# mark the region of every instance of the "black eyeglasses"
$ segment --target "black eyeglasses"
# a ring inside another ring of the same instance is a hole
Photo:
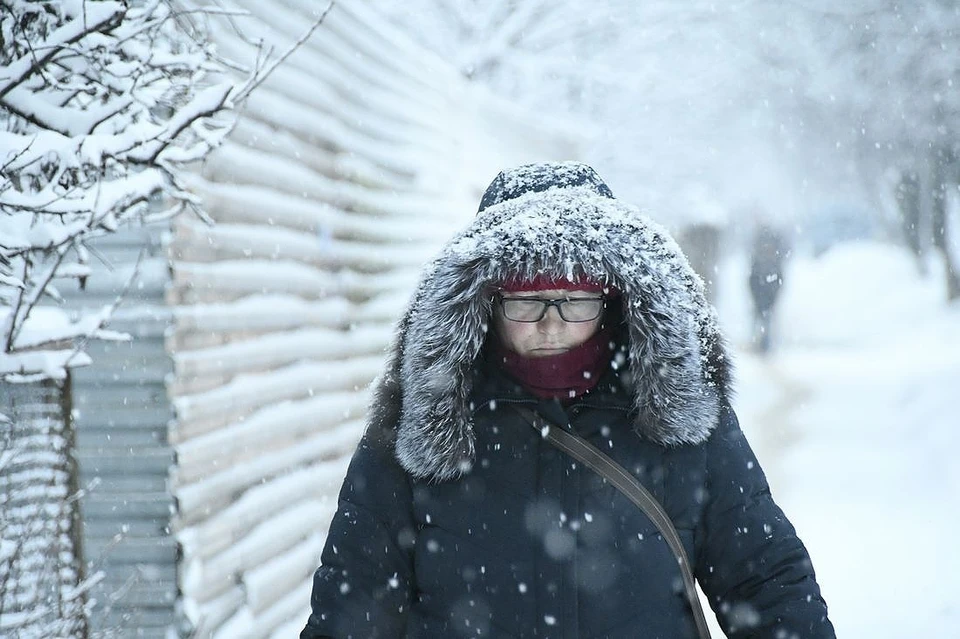
[[[587,322],[597,319],[601,314],[605,305],[605,297],[573,298],[547,299],[521,297],[507,297],[500,295],[498,300],[506,319],[517,322],[534,323],[543,319],[550,306],[556,307],[561,318],[566,322],[572,323]]]

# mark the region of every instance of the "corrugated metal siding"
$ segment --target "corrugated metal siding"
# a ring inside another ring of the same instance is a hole
[[[65,288],[62,292],[71,306],[97,308],[113,303],[120,293],[128,289],[108,328],[129,333],[133,339],[127,342],[92,341],[86,345],[94,364],[73,372],[73,407],[80,486],[84,491],[81,506],[84,553],[88,574],[103,573],[103,578],[89,593],[95,601],[90,622],[92,633],[104,636],[163,638],[174,623],[178,590],[176,570],[177,549],[169,530],[174,504],[168,483],[169,469],[174,457],[166,434],[174,413],[165,387],[174,368],[164,343],[172,315],[163,298],[171,274],[163,247],[163,237],[169,233],[169,223],[123,230],[115,235],[103,237],[93,244],[101,260],[91,259],[93,271],[85,291]]]
[[[174,350],[174,378],[169,386],[177,415],[169,436],[178,460],[170,478],[178,506],[173,524],[182,556],[179,573],[184,606],[200,637],[296,636],[308,615],[310,582],[349,456],[361,432],[369,382],[381,369],[394,322],[408,298],[424,261],[474,214],[481,190],[502,166],[524,161],[575,157],[572,137],[515,113],[511,107],[468,86],[446,63],[429,55],[381,22],[362,2],[337,3],[313,37],[253,93],[230,140],[206,164],[192,185],[216,223],[212,228],[186,216],[176,221],[170,246],[173,274],[168,296],[176,318],[168,343]],[[231,5],[251,13],[251,19],[238,21],[245,34],[276,45],[279,51],[303,32],[324,5],[305,0],[238,0]],[[250,54],[232,31],[215,32],[223,54],[244,59]]]

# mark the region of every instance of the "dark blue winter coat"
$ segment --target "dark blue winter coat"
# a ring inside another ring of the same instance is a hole
[[[525,403],[556,423],[567,425],[628,469],[660,500],[683,540],[699,581],[729,638],[828,639],[834,636],[807,552],[770,494],[761,469],[742,434],[729,403],[731,371],[721,336],[701,284],[672,240],[636,210],[616,200],[589,167],[572,163],[527,166],[499,175],[483,198],[483,209],[473,225],[452,240],[427,270],[401,323],[388,366],[376,387],[367,431],[350,465],[314,584],[311,615],[301,638],[501,637],[549,639],[688,639],[696,636],[676,559],[649,519],[614,488],[545,441],[511,406]],[[570,276],[571,269],[616,288],[620,351],[594,390],[567,405],[534,399],[485,358],[491,288],[511,277]]]
[[[612,486],[553,447],[510,408],[516,404],[531,406],[556,423],[565,423],[632,472],[664,505],[685,545],[699,581],[729,638],[834,637],[809,559],[789,522],[771,498],[765,478],[729,407],[724,407],[719,425],[702,445],[667,448],[638,438],[629,423],[630,402],[618,380],[611,379],[566,409],[556,402],[535,400],[494,372],[476,394],[477,463],[460,479],[437,482],[414,480],[397,464],[391,432],[368,432],[351,464],[315,583],[312,615],[302,638],[443,637],[513,637],[686,639],[696,637],[676,560],[650,520]]]

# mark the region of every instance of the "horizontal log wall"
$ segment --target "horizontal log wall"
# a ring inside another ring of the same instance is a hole
[[[423,265],[444,241],[473,216],[481,190],[502,166],[537,159],[563,159],[575,156],[575,140],[561,128],[533,122],[503,103],[466,84],[449,66],[382,22],[363,2],[338,2],[315,34],[253,92],[230,139],[188,183],[203,200],[213,226],[185,215],[175,222],[167,248],[173,268],[166,299],[174,311],[174,326],[165,339],[175,367],[167,386],[177,415],[167,434],[176,454],[170,482],[177,505],[172,527],[180,550],[179,579],[182,608],[199,637],[267,637],[304,624],[309,610],[309,589],[349,457],[362,432],[370,382],[380,372],[396,319],[404,307]],[[262,38],[282,51],[309,27],[326,4],[305,0],[235,0],[232,6],[251,15],[236,20],[248,38]],[[213,33],[222,55],[252,64],[250,47],[222,24]]]

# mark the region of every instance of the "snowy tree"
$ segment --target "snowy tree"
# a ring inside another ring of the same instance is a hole
[[[721,234],[729,221],[727,199],[754,198],[745,189],[758,187],[744,176],[728,189],[729,172],[750,162],[724,160],[725,153],[748,154],[758,147],[769,147],[775,125],[758,116],[780,80],[754,71],[766,63],[755,50],[757,38],[750,30],[763,31],[763,22],[779,23],[762,1],[740,0],[719,5],[708,0],[639,2],[620,0],[578,0],[542,1],[414,0],[401,6],[381,0],[380,9],[458,66],[465,75],[537,112],[558,112],[578,118],[593,139],[585,158],[609,180],[618,196],[641,204],[674,231],[702,277],[710,284],[719,254]]]
[[[849,149],[850,168],[867,193],[880,200],[892,186],[897,204],[900,230],[905,244],[921,257],[927,247],[937,248],[945,262],[950,300],[960,296],[959,256],[954,255],[948,242],[951,223],[947,197],[960,180],[960,119],[960,45],[960,4],[939,0],[905,3],[888,0],[860,0],[835,8],[802,6],[798,20],[826,55],[820,59],[818,76],[801,85],[806,108],[798,119],[811,115],[818,121],[831,121],[835,147]]]
[[[627,0],[600,0],[588,3],[581,0],[451,0],[415,0],[401,5],[384,0],[375,3],[381,11],[454,64],[468,78],[477,81],[533,109],[559,111],[581,116],[607,126],[627,112],[651,112],[650,104],[668,103],[672,106],[721,86],[727,76],[702,64],[704,56],[713,55],[719,18],[715,3],[707,1],[638,3]],[[754,0],[741,0],[732,6],[751,4]],[[620,128],[616,134],[630,133]]]
[[[4,0],[2,26],[4,77],[0,79],[0,147],[3,151],[0,214],[0,374],[61,376],[66,365],[83,361],[72,346],[73,340],[97,336],[107,315],[103,313],[66,322],[63,318],[33,316],[41,300],[59,298],[54,279],[72,279],[84,286],[90,255],[85,242],[130,220],[168,214],[195,202],[178,184],[176,168],[203,157],[229,129],[228,124],[210,117],[227,108],[230,83],[201,87],[212,58],[168,3],[155,0],[142,4],[115,2],[33,2]]]
[[[718,3],[707,0],[638,2],[619,0],[539,2],[456,0],[412,0],[404,5],[378,0],[380,10],[458,66],[465,75],[537,112],[574,115],[592,136],[592,144],[584,159],[597,167],[620,196],[643,205],[674,228],[703,223],[714,224],[716,207],[756,199],[758,190],[773,182],[768,174],[791,165],[778,150],[786,144],[775,107],[789,95],[790,74],[775,71],[763,50],[769,39],[798,39],[783,22],[791,6],[746,0]],[[703,207],[686,207],[684,203],[707,192],[714,201]],[[820,68],[820,62],[795,64],[796,55],[787,59],[792,68]],[[746,168],[758,166],[767,173],[760,178]],[[781,196],[779,192],[758,194],[772,201]],[[801,55],[820,56],[805,45]]]
[[[888,224],[883,210],[891,174],[923,181],[916,212],[907,212],[902,227],[921,243],[944,251],[954,289],[960,289],[948,248],[950,184],[956,184],[960,67],[960,5],[950,0],[924,0],[907,4],[896,0],[794,0],[784,3],[742,0],[724,3],[696,0],[684,3],[562,0],[558,2],[505,0],[413,0],[402,5],[380,0],[380,9],[458,66],[464,74],[536,110],[575,113],[594,123],[595,143],[587,160],[597,165],[621,195],[649,206],[674,226],[700,223],[694,209],[683,204],[692,192],[710,192],[729,209],[753,202],[789,219],[802,216],[816,192],[868,202],[877,213],[875,224]]]
[[[72,533],[76,487],[71,485],[68,389],[63,387],[69,367],[89,363],[82,346],[90,338],[123,338],[103,329],[112,308],[72,318],[56,306],[62,280],[84,287],[92,252],[87,242],[125,224],[171,215],[199,203],[178,182],[178,169],[203,158],[231,129],[228,110],[239,87],[212,74],[222,67],[192,18],[196,15],[168,1],[0,0],[0,379],[4,387],[0,437],[0,636],[71,637],[85,634],[83,591],[95,574],[84,582]]]

